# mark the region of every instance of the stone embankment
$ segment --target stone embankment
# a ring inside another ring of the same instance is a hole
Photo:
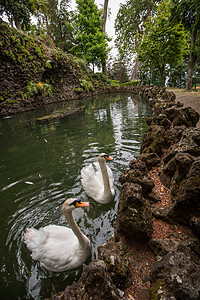
[[[141,145],[141,154],[129,163],[129,169],[124,172],[119,179],[122,185],[114,233],[107,243],[98,248],[98,260],[91,263],[87,266],[83,265],[83,273],[79,281],[71,286],[66,287],[65,291],[52,297],[52,299],[125,299],[178,299],[197,300],[200,296],[200,195],[200,128],[195,127],[199,119],[199,114],[190,107],[185,107],[179,102],[175,102],[175,96],[172,92],[168,92],[163,88],[152,86],[137,86],[133,88],[134,92],[150,101],[152,109],[152,117],[147,120],[148,126]]]

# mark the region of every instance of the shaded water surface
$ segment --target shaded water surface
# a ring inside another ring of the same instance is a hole
[[[115,159],[108,163],[113,172],[115,180],[115,199],[107,205],[100,205],[91,200],[92,210],[76,209],[73,213],[75,219],[84,234],[88,236],[92,245],[92,252],[87,263],[97,258],[97,247],[108,240],[113,231],[113,223],[115,219],[120,192],[120,185],[118,181],[120,174],[127,169],[130,161],[138,156],[142,138],[147,126],[145,121],[150,112],[148,104],[143,100],[127,94],[116,95],[107,95],[77,102],[71,102],[70,106],[86,107],[85,112],[72,120],[61,119],[48,124],[38,124],[36,119],[59,108],[54,106],[35,112],[25,113],[0,119],[0,224],[1,228],[0,251],[0,267],[1,271],[0,290],[1,299],[43,299],[51,296],[54,291],[62,290],[80,277],[82,268],[62,273],[53,273],[46,270],[38,262],[31,259],[30,253],[23,242],[23,235],[27,227],[33,226],[37,228],[51,224],[68,226],[61,211],[61,206],[65,199],[72,196],[87,201],[87,197],[81,185],[80,174],[82,167],[96,160],[99,153],[106,152]],[[67,104],[60,104],[61,108]]]

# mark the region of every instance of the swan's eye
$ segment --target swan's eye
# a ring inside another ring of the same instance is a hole
[[[113,160],[113,158],[106,154],[104,156],[105,159],[109,160]]]
[[[81,201],[79,200],[74,200],[73,202],[69,204],[70,206],[73,205],[76,207],[77,202],[78,203],[81,204]]]

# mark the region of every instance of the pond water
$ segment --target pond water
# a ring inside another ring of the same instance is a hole
[[[107,163],[113,172],[115,183],[115,196],[112,202],[106,205],[100,205],[91,200],[92,209],[89,211],[78,208],[72,213],[82,232],[91,240],[92,251],[87,263],[97,258],[97,247],[106,242],[113,232],[113,224],[116,214],[120,192],[119,176],[127,169],[130,161],[139,155],[141,141],[146,128],[146,117],[150,115],[150,109],[148,103],[144,100],[128,94],[110,94],[85,100],[74,101],[69,104],[56,104],[45,109],[20,114],[0,119],[0,207],[1,236],[0,243],[0,267],[1,271],[0,292],[1,299],[43,299],[50,297],[52,293],[62,290],[80,277],[82,268],[60,273],[53,273],[46,270],[36,261],[32,260],[30,253],[23,241],[23,236],[26,228],[33,226],[37,228],[51,224],[68,226],[62,213],[61,206],[65,199],[72,196],[82,200],[88,200],[80,181],[80,172],[82,167],[96,160],[99,153],[104,152],[109,154],[115,159]],[[38,123],[36,119],[66,105],[84,107],[86,112],[71,120],[64,119],[45,124]]]

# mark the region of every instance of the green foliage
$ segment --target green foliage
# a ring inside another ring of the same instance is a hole
[[[65,52],[58,48],[51,50],[51,55],[53,59],[65,62],[66,63],[71,61],[72,63],[73,59],[73,56],[70,54]]]
[[[108,64],[110,63],[108,61],[107,68],[109,78],[117,80],[121,83],[126,82],[129,80],[128,71],[128,64],[124,57],[124,59],[123,60],[120,54],[119,56],[115,58],[112,64]]]
[[[176,24],[181,21],[185,28],[189,31],[191,36],[190,47],[190,57],[188,63],[188,74],[187,78],[186,89],[190,90],[192,87],[192,79],[194,70],[196,63],[200,62],[200,1],[198,0],[171,0],[172,4],[171,9],[172,13],[171,14],[171,20],[173,24]]]
[[[143,34],[145,30],[146,22],[150,12],[156,10],[156,2],[160,1],[134,0],[128,0],[125,4],[121,4],[115,22],[115,29],[117,37],[115,41],[117,47],[121,56],[124,57],[124,54],[132,56],[137,49],[139,40]]]
[[[46,40],[50,39],[55,45],[65,51],[67,51],[71,48],[74,43],[74,16],[73,12],[69,10],[69,6],[70,0],[60,0],[62,1],[54,0],[30,0],[32,9],[35,16],[37,20],[37,25],[31,26],[31,33],[37,36],[41,36]]]
[[[174,65],[179,63],[187,53],[188,48],[187,39],[187,33],[181,23],[175,24],[171,24],[170,17],[170,0],[165,0],[158,6],[158,11],[156,16],[150,19],[147,25],[147,30],[146,34],[141,42],[139,49],[139,60],[145,64],[149,64],[150,62],[151,67],[159,70],[160,85],[164,85],[166,75],[165,70],[167,65]]]
[[[69,51],[69,49],[73,46],[74,42],[74,16],[73,12],[69,10],[69,0],[63,0],[59,1],[59,5],[58,6],[58,1],[52,0],[49,1],[49,5],[48,16],[50,21],[49,28],[49,34],[57,47],[58,47],[65,51]]]
[[[92,78],[94,78],[100,81],[107,82],[107,83],[111,81],[110,80],[107,75],[102,72],[97,72],[92,74]]]
[[[119,89],[120,85],[119,81],[115,80],[111,80],[110,85],[110,87],[115,87],[113,88],[118,87]]]
[[[75,93],[80,94],[84,92],[83,88],[75,88],[74,91]]]
[[[89,65],[90,63],[99,67],[104,64],[107,58],[107,49],[108,45],[107,42],[108,38],[104,32],[102,26],[103,22],[102,17],[102,11],[98,9],[96,3],[95,5],[94,0],[76,0],[77,5],[76,24],[75,22],[76,29],[75,44],[70,50],[70,52],[81,58],[85,59]]]
[[[88,67],[86,63],[83,59],[78,58],[69,53],[67,53],[58,48],[51,50],[51,56],[53,60],[57,61],[61,64],[69,64],[69,67],[70,69],[75,68],[81,77],[84,77],[91,72]]]
[[[82,79],[81,81],[80,79],[80,84],[83,89],[87,91],[91,91],[95,89],[94,88],[91,82],[84,79]]]
[[[8,18],[14,20],[16,25],[17,29],[22,29],[24,30],[29,29],[30,23],[31,6],[29,1],[25,0],[17,0],[19,1],[13,0],[1,0],[0,3],[0,15],[2,15],[5,13]]]
[[[53,91],[53,87],[49,84],[47,83],[37,82],[29,81],[27,85],[27,93],[24,94],[24,98],[34,97],[32,96],[36,95],[40,95],[45,96],[51,95]]]
[[[19,34],[18,30],[12,29],[12,31],[6,23],[1,23],[0,26],[1,48],[0,52],[3,57],[8,57],[14,62],[18,62],[22,66],[23,70],[27,70],[28,74],[34,74],[39,71],[43,70],[47,63],[47,58],[46,51],[41,42],[35,41],[33,37],[30,37],[25,34]],[[37,60],[37,63],[34,61]]]
[[[141,83],[141,80],[136,80],[134,81],[122,83],[121,82],[120,86],[135,86]]]
[[[74,62],[78,67],[83,69],[86,73],[90,73],[90,69],[89,69],[85,60],[77,57],[76,56],[72,57],[74,58]]]
[[[146,62],[141,65],[138,77],[141,81],[142,85],[143,83],[144,85],[153,83],[155,85],[159,85],[160,83],[159,77],[160,79],[160,74],[158,68],[155,66],[151,66],[153,65],[149,62]]]
[[[171,17],[171,21],[175,23],[180,22],[184,25],[186,29],[190,31],[192,33],[195,29],[199,30],[200,28],[200,1],[198,0],[171,0],[171,10],[172,12]]]
[[[174,87],[185,88],[186,84],[187,74],[187,69],[188,69],[187,65],[187,61],[185,60],[182,61],[182,62],[177,65],[173,66],[170,67],[168,71],[167,77],[168,77],[167,85],[171,87]],[[188,56],[187,59],[188,61]]]

